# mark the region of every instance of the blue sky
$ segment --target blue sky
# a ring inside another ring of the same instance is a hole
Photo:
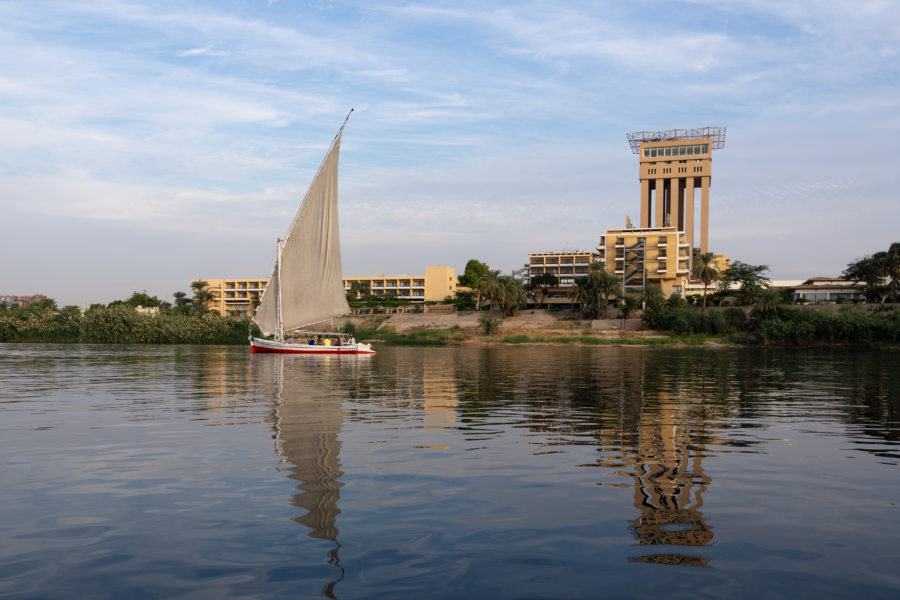
[[[426,265],[462,266],[473,256],[507,272],[527,262],[527,252],[593,248],[605,229],[619,227],[638,209],[637,159],[626,144],[627,131],[727,126],[726,146],[713,156],[710,249],[752,264],[768,264],[775,279],[839,274],[847,262],[900,241],[900,3],[889,0],[835,1],[722,0],[602,2],[273,2],[242,0],[156,2],[4,0],[0,9],[0,294],[44,293],[64,304],[105,303],[143,289],[166,299],[198,277],[254,277],[269,274],[276,238],[283,234],[331,139],[351,106],[356,110],[345,131],[341,159],[341,214],[344,274],[422,274]]]

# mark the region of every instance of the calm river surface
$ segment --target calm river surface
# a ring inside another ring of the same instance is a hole
[[[804,350],[527,347],[384,348],[370,357],[251,356],[248,348],[220,347],[0,344],[0,597],[25,598],[892,598],[900,596],[900,353]]]

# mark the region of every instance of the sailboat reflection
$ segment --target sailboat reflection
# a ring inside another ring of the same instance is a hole
[[[340,562],[337,520],[339,509],[342,470],[339,457],[341,445],[338,437],[343,421],[342,403],[345,394],[338,382],[348,376],[347,371],[355,371],[363,364],[358,358],[348,359],[341,357],[310,357],[276,354],[254,355],[252,360],[256,378],[264,388],[270,385],[273,399],[273,420],[277,454],[282,457],[288,477],[299,482],[296,493],[290,498],[293,505],[305,511],[293,520],[309,529],[308,537],[332,541],[334,545],[328,552],[328,563],[335,568],[334,577],[323,586],[322,593],[329,598],[335,598],[335,587],[344,578],[344,570]]]

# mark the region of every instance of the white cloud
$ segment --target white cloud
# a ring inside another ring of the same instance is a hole
[[[201,56],[227,56],[229,53],[222,51],[214,50],[212,46],[204,46],[206,47],[193,48],[183,51],[177,53],[176,56],[182,57]]]

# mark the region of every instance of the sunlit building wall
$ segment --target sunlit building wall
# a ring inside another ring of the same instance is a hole
[[[213,296],[207,304],[206,308],[217,312],[223,316],[228,316],[241,318],[245,317],[250,318],[254,313],[266,284],[268,278],[218,279],[202,279],[207,283],[206,289]],[[200,280],[192,280],[192,284]]]
[[[360,298],[366,293],[362,290],[367,289],[368,293],[378,296],[392,296],[399,300],[406,300],[422,302],[429,301],[440,301],[449,296],[455,295],[458,285],[454,268],[447,266],[427,266],[425,275],[400,275],[386,276],[382,274],[373,276],[355,277],[348,277],[342,278],[346,292],[354,292]]]
[[[531,281],[536,275],[551,274],[557,277],[558,285],[549,289],[543,301],[549,304],[557,304],[570,303],[568,292],[575,282],[575,278],[587,276],[590,269],[590,264],[601,260],[601,256],[597,252],[583,251],[561,251],[557,252],[541,252],[529,253],[527,280]]]

